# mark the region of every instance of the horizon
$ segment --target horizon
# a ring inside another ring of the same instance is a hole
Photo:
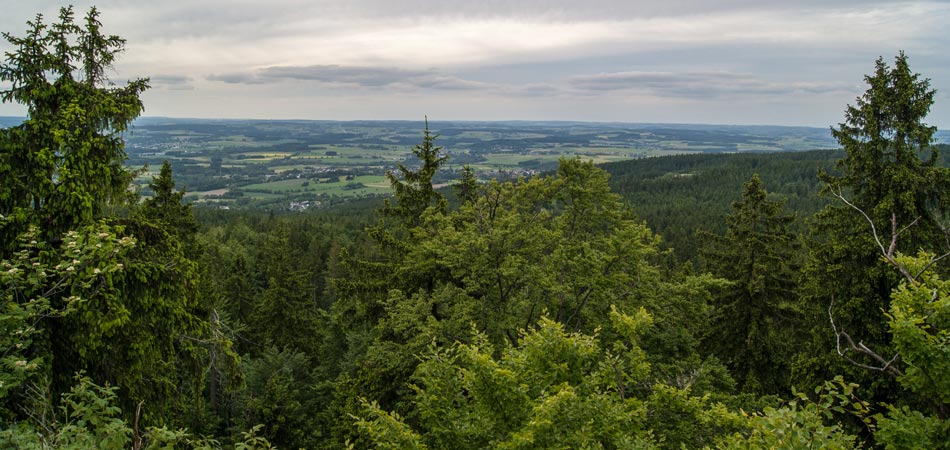
[[[686,126],[711,127],[768,127],[791,128],[828,129],[829,126],[786,125],[780,124],[706,123],[662,122],[601,121],[583,120],[568,120],[558,119],[554,120],[534,119],[487,120],[426,119],[325,119],[291,118],[217,117],[186,117],[141,115],[132,122],[142,120],[204,121],[265,122],[269,121],[278,122],[378,122],[423,123],[427,120],[430,124],[437,123],[463,124],[468,123],[490,123],[494,124],[511,123],[536,124],[548,123],[555,124],[625,125]],[[25,116],[0,115],[0,122],[11,119],[16,120],[25,119]],[[938,127],[938,131],[944,130]]]
[[[694,122],[612,121],[577,120],[555,119],[551,120],[539,119],[493,119],[481,120],[424,118],[420,119],[334,119],[239,117],[187,117],[142,115],[134,120],[133,124],[140,120],[206,121],[289,122],[375,122],[424,123],[427,119],[430,124],[435,123],[448,123],[453,124],[476,123],[498,124],[509,123],[536,124],[568,124],[657,126],[700,127],[739,127],[754,128],[759,127],[796,128],[828,130],[840,124],[821,126],[795,125],[772,123],[700,123]],[[25,119],[26,116],[6,115],[0,115],[0,127],[4,121]],[[937,135],[950,134],[950,127],[943,127],[931,123],[928,125],[937,126]]]

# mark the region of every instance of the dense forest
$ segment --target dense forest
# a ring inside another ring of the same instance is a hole
[[[393,194],[379,205],[366,200],[332,209],[293,214],[192,209],[166,162],[148,186],[152,196],[141,199],[128,187],[138,172],[127,167],[122,134],[142,111],[147,78],[116,86],[105,77],[125,41],[103,33],[95,8],[79,20],[68,7],[51,23],[38,16],[23,36],[3,34],[12,49],[0,65],[1,99],[27,107],[25,122],[0,130],[0,442],[3,448],[263,449],[267,448],[540,449],[950,448],[950,289],[945,258],[950,248],[945,212],[950,205],[950,174],[932,141],[936,128],[924,123],[935,96],[927,79],[911,71],[906,55],[878,61],[863,93],[832,132],[842,150],[766,155],[699,155],[614,163],[602,168],[579,158],[561,160],[556,170],[545,175],[482,183],[468,169],[446,190],[432,184],[448,157],[433,133],[423,128],[411,160],[386,172]]]

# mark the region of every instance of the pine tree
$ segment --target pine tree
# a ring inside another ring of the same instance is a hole
[[[462,203],[473,203],[476,201],[478,193],[478,181],[473,171],[470,166],[466,165],[461,172],[461,176],[457,183],[453,185],[457,196]]]
[[[319,336],[320,323],[316,303],[313,298],[313,289],[306,267],[301,267],[299,263],[303,256],[290,245],[290,229],[285,225],[281,225],[265,239],[259,259],[265,269],[266,285],[254,306],[249,322],[253,337],[260,345],[291,349],[305,354],[309,357],[315,357]]]
[[[198,224],[194,217],[191,204],[183,202],[185,190],[176,191],[170,163],[166,159],[163,163],[158,176],[154,177],[149,186],[154,195],[144,201],[141,210],[145,219],[154,221],[168,232],[174,235],[185,247],[186,253],[189,257],[197,258],[200,252],[195,240],[198,229]]]

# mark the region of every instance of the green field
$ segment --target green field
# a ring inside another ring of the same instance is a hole
[[[342,196],[354,196],[390,193],[390,186],[385,176],[377,176],[365,175],[363,176],[356,176],[349,180],[344,177],[335,177],[335,181],[331,178],[293,179],[253,184],[240,187],[241,191],[250,196],[256,197],[260,194],[276,194],[303,193],[319,195]]]
[[[159,167],[165,159],[171,163],[178,185],[188,187],[192,199],[252,206],[310,199],[358,197],[390,194],[384,174],[402,164],[412,168],[416,163],[410,151],[422,141],[423,123],[394,121],[325,122],[294,121],[195,121],[188,119],[142,119],[128,137],[129,165]],[[662,125],[541,122],[508,123],[500,122],[429,122],[430,129],[449,158],[435,183],[450,183],[464,165],[473,168],[477,178],[532,175],[555,168],[558,159],[578,157],[600,163],[679,154],[805,150],[830,147],[829,130],[808,128]],[[142,187],[152,178],[147,174],[135,180]],[[331,176],[342,181],[326,183]]]

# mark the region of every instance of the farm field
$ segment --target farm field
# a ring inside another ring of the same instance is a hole
[[[149,179],[165,159],[171,162],[176,180],[189,192],[188,198],[195,202],[242,207],[289,208],[291,203],[310,202],[326,206],[350,198],[389,194],[389,187],[383,175],[400,164],[413,165],[412,147],[421,142],[425,124],[419,121],[281,121],[140,118],[131,132],[125,137],[132,167],[150,166],[137,182],[146,196]],[[470,166],[481,179],[527,176],[555,168],[559,159],[579,157],[599,164],[634,159],[683,154],[799,151],[835,147],[827,129],[798,127],[558,122],[431,122],[429,128],[450,158],[436,183],[451,183],[464,166]]]

